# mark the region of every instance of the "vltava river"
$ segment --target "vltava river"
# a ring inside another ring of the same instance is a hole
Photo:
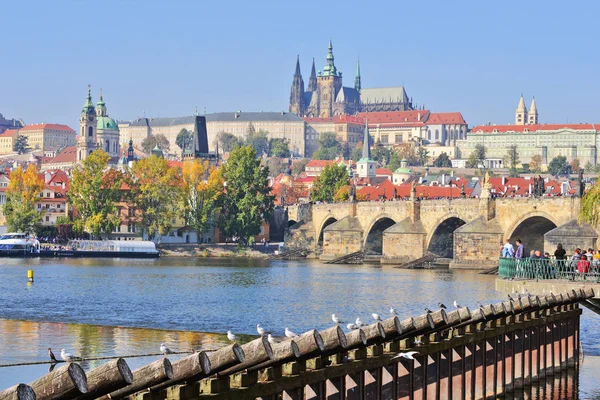
[[[505,300],[505,295],[494,291],[494,277],[467,271],[401,270],[388,267],[323,265],[317,261],[273,262],[239,259],[162,258],[158,260],[1,259],[0,271],[0,364],[47,360],[46,349],[51,346],[58,355],[61,347],[85,357],[154,353],[163,341],[174,350],[218,346],[227,341],[221,333],[231,330],[237,334],[256,335],[256,323],[281,336],[285,326],[298,333],[313,328],[322,329],[332,325],[330,314],[335,313],[342,318],[369,320],[373,311],[386,316],[389,306],[394,306],[401,316],[420,315],[425,307],[436,308],[438,300],[450,306],[454,299],[473,308],[477,301],[486,302]],[[582,320],[582,339],[588,366],[594,362],[594,356],[600,356],[600,317],[585,310]],[[48,365],[0,368],[0,390],[18,382],[28,382],[44,374]],[[132,369],[156,359],[150,357],[126,359]],[[583,369],[579,387],[592,387],[596,384],[593,379],[585,382]],[[27,283],[27,269],[35,270],[35,284]],[[102,362],[84,363],[88,369]]]

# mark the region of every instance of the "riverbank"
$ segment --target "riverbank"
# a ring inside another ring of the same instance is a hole
[[[161,251],[161,257],[187,257],[210,258],[242,258],[265,259],[274,253],[278,248],[277,244],[270,245],[267,249],[263,246],[255,246],[247,248],[232,244],[199,245],[197,244],[162,244],[156,247]]]

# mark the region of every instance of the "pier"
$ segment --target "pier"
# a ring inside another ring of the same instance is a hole
[[[579,303],[596,296],[594,290],[588,288],[541,296],[515,296],[512,300],[473,308],[441,309],[414,317],[392,317],[345,333],[338,325],[321,331],[311,330],[293,338],[285,338],[278,343],[270,343],[264,336],[243,345],[234,344],[212,351],[201,351],[172,362],[164,358],[131,372],[123,359],[114,360],[92,370],[85,374],[76,363],[67,363],[28,385],[18,385],[0,392],[0,399],[113,399],[129,397],[141,400],[171,399],[175,400],[196,399],[480,399],[513,392],[578,365],[580,350],[579,330],[581,311]]]

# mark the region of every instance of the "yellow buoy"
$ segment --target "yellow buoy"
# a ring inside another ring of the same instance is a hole
[[[34,271],[32,270],[28,270],[27,277],[28,275],[28,280],[29,282],[33,282],[34,280]]]

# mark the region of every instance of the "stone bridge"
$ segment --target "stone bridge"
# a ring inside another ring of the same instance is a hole
[[[288,210],[289,230],[286,237],[289,246],[303,246],[309,248],[326,260],[363,250],[371,256],[379,255],[382,263],[400,263],[418,259],[430,251],[441,257],[452,258],[451,268],[485,268],[496,265],[501,246],[507,240],[521,239],[527,251],[537,249],[553,252],[557,243],[562,242],[569,251],[576,247],[596,245],[597,232],[589,226],[580,226],[576,223],[581,199],[576,197],[510,198],[491,198],[484,195],[478,199],[466,198],[462,199],[424,200],[415,199],[381,202],[352,202],[328,204],[290,206]]]

